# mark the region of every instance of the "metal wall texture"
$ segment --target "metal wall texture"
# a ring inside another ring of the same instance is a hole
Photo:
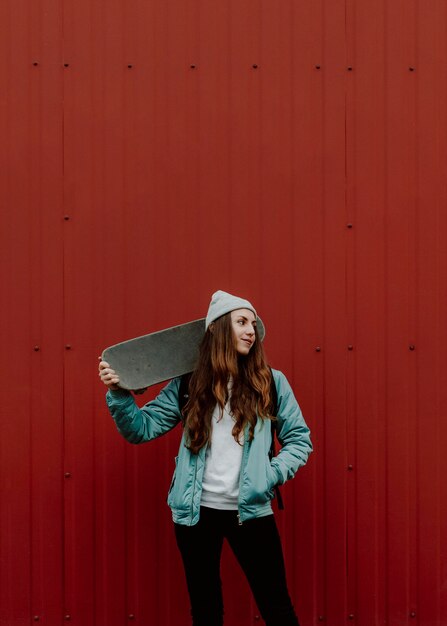
[[[205,315],[211,293],[221,288],[253,299],[267,326],[266,349],[272,364],[287,373],[312,431],[315,450],[307,467],[283,490],[287,511],[277,514],[283,540],[291,592],[303,625],[447,625],[447,419],[446,167],[447,163],[447,4],[442,0],[134,0],[3,0],[0,4],[1,287],[0,560],[0,625],[76,623],[81,626],[187,626],[187,594],[165,499],[181,432],[176,431],[149,445],[132,447],[120,438],[104,405],[104,389],[97,379],[97,357],[106,345]],[[230,553],[223,560],[227,626],[260,623],[246,583]]]

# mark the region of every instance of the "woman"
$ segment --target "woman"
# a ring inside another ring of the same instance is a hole
[[[247,578],[266,626],[297,626],[298,622],[288,593],[281,545],[271,506],[274,488],[294,476],[298,468],[305,464],[312,449],[309,432],[289,384],[283,374],[268,367],[262,345],[264,326],[250,302],[219,290],[212,297],[206,320],[206,331],[200,347],[198,364],[189,381],[189,396],[185,404],[179,400],[180,378],[172,380],[155,399],[140,409],[129,392],[118,388],[119,378],[105,361],[99,363],[99,376],[108,388],[107,403],[120,433],[131,443],[142,443],[163,435],[179,423],[184,425],[175,471],[168,496],[168,503],[172,511],[177,543],[182,556],[190,599],[193,626],[220,626],[224,623],[220,573],[220,557],[224,538],[228,541]],[[272,420],[282,448],[277,457],[269,458],[272,438]],[[272,394],[272,382],[277,392]]]

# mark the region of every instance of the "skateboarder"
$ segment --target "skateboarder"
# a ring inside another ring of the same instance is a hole
[[[258,329],[262,325],[251,302],[219,290],[213,295],[208,312],[197,365],[189,380],[186,398],[179,398],[180,378],[172,379],[154,399],[139,409],[130,391],[119,389],[119,377],[106,361],[99,363],[99,377],[108,388],[107,403],[119,431],[131,443],[142,443],[163,435],[180,423],[183,430],[175,471],[168,496],[168,503],[172,511],[176,539],[183,561],[190,600],[193,626],[222,626],[224,613],[220,577],[220,561],[223,539],[227,540],[247,578],[259,609],[267,626],[298,626],[298,621],[288,593],[281,544],[271,506],[275,486],[293,478],[298,468],[304,465],[312,449],[309,432],[289,384],[283,374],[268,367]],[[272,435],[272,420],[282,448],[278,455],[269,460]]]

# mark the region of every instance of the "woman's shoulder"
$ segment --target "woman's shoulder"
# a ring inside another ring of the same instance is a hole
[[[273,379],[274,380],[278,395],[291,391],[291,386],[286,376],[282,371],[272,368],[271,368]]]
[[[271,368],[272,375],[274,380],[276,384],[283,382],[287,382],[287,379],[283,372],[274,368]]]

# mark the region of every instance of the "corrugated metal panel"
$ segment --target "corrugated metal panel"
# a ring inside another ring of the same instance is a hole
[[[0,123],[2,211],[1,324],[3,398],[0,444],[0,623],[9,626],[38,621],[53,626],[67,619],[84,626],[116,626],[131,623],[171,626],[187,623],[188,601],[165,498],[179,437],[176,432],[149,445],[133,448],[120,439],[106,410],[94,363],[105,345],[203,315],[216,287],[242,293],[255,301],[267,325],[266,346],[272,362],[288,374],[313,432],[316,451],[309,465],[285,490],[286,512],[279,515],[291,590],[303,626],[316,622],[440,626],[447,622],[446,539],[447,502],[441,481],[447,470],[443,450],[447,443],[445,420],[446,282],[446,189],[447,89],[444,77],[447,8],[441,0],[424,5],[414,0],[313,2],[234,0],[223,3],[188,1],[32,2],[17,0],[0,4]],[[225,551],[223,562],[227,626],[253,623],[258,613],[232,555]]]
[[[0,72],[2,89],[0,99],[1,192],[0,269],[2,298],[0,331],[2,384],[3,388],[0,445],[0,624],[29,624],[31,616],[39,616],[48,623],[60,621],[63,578],[62,520],[62,432],[63,428],[62,327],[63,294],[62,271],[62,127],[61,68],[57,61],[60,51],[59,20],[59,3],[49,1],[38,4],[20,1],[12,3],[2,3],[0,9]]]

